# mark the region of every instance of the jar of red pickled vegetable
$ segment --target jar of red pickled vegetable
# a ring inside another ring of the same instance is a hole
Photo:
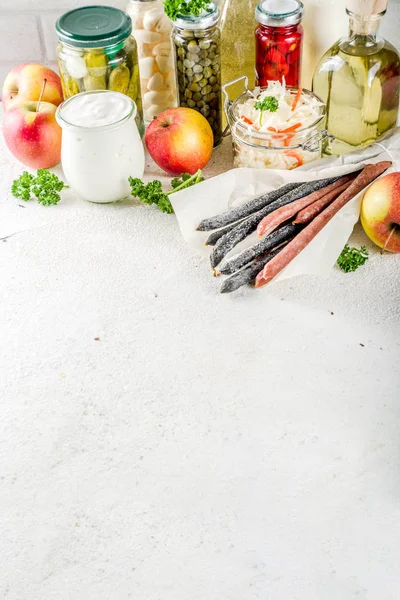
[[[257,85],[266,86],[269,80],[277,80],[281,82],[285,78],[287,86],[300,87],[300,81],[303,30],[300,24],[304,13],[303,3],[298,0],[264,0],[258,4],[255,14],[259,25],[255,31],[256,43],[256,67]]]

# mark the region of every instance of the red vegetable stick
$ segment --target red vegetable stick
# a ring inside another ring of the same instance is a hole
[[[257,276],[256,280],[255,287],[261,287],[267,284],[274,278],[297,256],[298,256],[325,226],[344,206],[392,165],[391,161],[383,161],[372,165],[368,165],[342,194],[308,225],[275,257],[271,260]]]
[[[340,194],[354,177],[349,175],[321,189],[276,210],[262,219],[257,228],[257,232],[259,237],[270,233],[285,221],[294,216],[301,210],[311,205],[315,204],[316,201],[326,197],[328,194],[333,199]]]
[[[246,123],[252,125],[253,123],[253,121],[252,121],[246,117],[244,116],[242,116],[241,119]]]
[[[339,188],[333,192],[324,196],[320,199],[305,207],[297,214],[293,224],[305,224],[311,221],[319,214],[343,191],[349,187],[350,182],[345,183]]]
[[[296,130],[302,126],[303,125],[299,122],[285,129],[281,130],[279,130],[279,133],[287,133],[292,132]]]
[[[299,88],[296,95],[293,103],[292,106],[291,110],[293,111],[295,110],[301,96],[303,89],[304,88],[300,87]]]

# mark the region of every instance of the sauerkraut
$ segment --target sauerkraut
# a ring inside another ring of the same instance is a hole
[[[229,113],[233,144],[235,167],[292,169],[315,160],[321,156],[322,138],[321,132],[324,126],[325,116],[325,106],[318,97],[306,90],[289,88],[279,82],[271,81],[266,88],[256,88],[253,92],[248,91],[237,99],[230,108]]]

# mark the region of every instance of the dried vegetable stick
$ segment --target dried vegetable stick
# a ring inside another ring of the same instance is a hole
[[[267,284],[281,272],[316,236],[335,215],[350,201],[390,167],[392,163],[389,161],[382,161],[382,162],[367,166],[341,195],[321,213],[308,225],[276,256],[261,270],[256,279],[256,287],[261,287]]]
[[[298,212],[319,200],[332,192],[337,193],[331,198],[333,199],[340,194],[354,177],[350,176],[346,176],[337,181],[290,204],[282,207],[264,217],[257,227],[257,232],[259,237],[270,233],[285,221],[298,214]]]
[[[289,204],[300,198],[308,195],[312,192],[322,188],[338,180],[340,177],[324,179],[304,183],[300,186],[290,191],[242,221],[232,230],[218,240],[210,256],[211,267],[214,269],[233,248],[255,230],[259,222],[266,216],[282,206]]]
[[[319,214],[330,204],[346,189],[351,185],[351,181],[349,181],[343,185],[332,192],[327,194],[318,200],[310,204],[299,211],[293,223],[296,224],[305,224],[311,221]]]
[[[224,263],[223,264],[220,269],[220,274],[224,274],[226,275],[234,273],[250,262],[267,252],[274,249],[279,245],[293,237],[300,229],[298,225],[288,224],[277,230],[252,246],[244,250]]]
[[[210,234],[205,243],[206,246],[214,246],[220,238],[234,229],[240,222],[244,220],[244,219],[239,220],[241,221],[235,222],[223,228],[214,231]]]
[[[256,260],[243,269],[237,272],[225,279],[221,286],[220,293],[230,293],[249,283],[254,280],[256,276],[264,266],[278,254],[284,246],[282,244],[280,247]]]
[[[209,231],[220,228],[250,215],[289,192],[304,184],[300,182],[295,183],[290,183],[276,190],[260,195],[241,205],[231,210],[209,218],[203,219],[197,228],[198,231]]]

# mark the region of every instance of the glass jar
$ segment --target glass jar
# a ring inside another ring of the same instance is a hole
[[[222,38],[221,50],[222,84],[223,85],[237,78],[246,75],[252,88],[255,84],[255,73],[254,16],[254,12],[259,0],[222,0],[220,25]],[[232,87],[230,90],[231,99],[236,98],[240,91]]]
[[[207,10],[198,17],[180,15],[173,25],[173,31],[172,35],[174,44],[176,61],[178,87],[179,105],[199,111],[208,120],[214,135],[214,147],[218,146],[222,139],[221,72],[221,39],[218,24],[219,10],[212,2]]]
[[[135,102],[137,109],[136,118],[140,135],[144,135],[144,127],[138,61],[136,42],[131,35],[132,25],[130,17],[122,11],[108,6],[87,6],[66,13],[57,20],[56,30],[59,41],[57,49],[59,70],[65,99],[79,93],[94,90],[109,90],[126,94]]]
[[[304,11],[302,2],[298,0],[264,0],[256,7],[256,19],[259,24],[255,32],[256,44],[256,69],[257,85],[264,86],[271,80],[282,81],[285,77],[286,84],[293,87],[300,87],[303,30],[300,24]]]
[[[142,96],[145,120],[149,122],[160,113],[169,108],[178,106],[176,78],[173,56],[171,36],[172,24],[164,12],[162,0],[130,0],[126,9],[132,20],[133,34],[137,43]]]
[[[136,105],[128,96],[117,92],[95,90],[75,95],[62,103],[57,109],[56,118],[62,129],[62,145],[61,158],[63,170],[69,185],[84,200],[99,203],[107,203],[117,201],[128,197],[130,193],[129,177],[143,177],[145,160],[143,147],[135,120],[136,114]]]
[[[326,108],[319,98],[309,91],[303,90],[301,94],[310,98],[316,98],[319,104],[318,110],[319,114],[316,120],[309,126],[297,129],[289,133],[281,132],[263,132],[253,129],[240,118],[239,109],[248,99],[254,98],[255,92],[248,89],[247,84],[247,78],[243,77],[231,83],[236,84],[242,80],[246,80],[246,91],[231,103],[226,88],[229,84],[222,88],[225,95],[225,111],[231,132],[235,167],[260,168],[268,168],[290,170],[321,158],[323,145],[323,141],[330,136],[325,129]],[[287,92],[294,98],[298,95],[298,88],[287,88]],[[265,87],[257,91],[264,92]]]

